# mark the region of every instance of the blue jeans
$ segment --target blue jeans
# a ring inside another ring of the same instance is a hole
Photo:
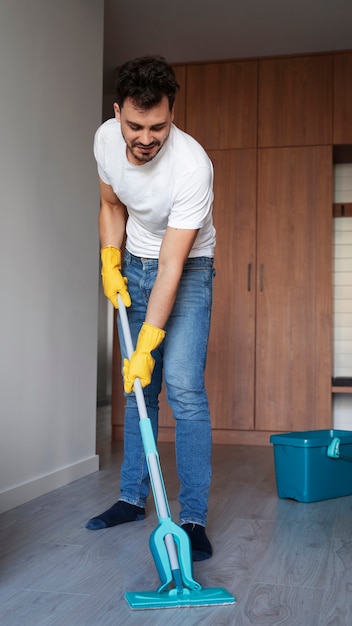
[[[166,336],[159,348],[153,352],[155,363],[151,384],[143,389],[148,415],[151,421],[155,439],[157,441],[159,404],[158,399],[162,385],[163,374],[168,402],[172,409],[175,425],[176,466],[180,484],[179,500],[180,506],[180,523],[195,523],[206,526],[211,474],[211,426],[207,395],[204,384],[204,376],[212,305],[213,259],[206,257],[189,258],[185,264],[174,306],[166,326]],[[125,394],[126,400],[124,426],[124,458],[121,470],[121,500],[144,508],[150,491],[149,477],[139,426],[139,417],[134,394]],[[134,346],[145,318],[149,297],[157,275],[158,260],[138,258],[126,251],[123,263],[123,275],[127,277],[132,306],[127,310]],[[118,317],[118,322],[122,359],[127,355]]]

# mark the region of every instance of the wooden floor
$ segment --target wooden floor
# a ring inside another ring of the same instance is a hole
[[[121,443],[110,442],[109,409],[105,407],[98,410],[98,451],[101,461],[101,471],[19,507],[0,516],[0,625],[5,626],[38,626],[181,625],[221,626],[225,625],[344,626],[352,625],[352,497],[305,504],[289,500],[279,500],[276,494],[272,447],[215,446],[213,481],[208,524],[208,533],[214,548],[214,558],[194,565],[194,576],[204,588],[223,586],[236,597],[237,603],[231,606],[132,611],[123,596],[126,591],[156,590],[159,580],[148,545],[149,537],[157,522],[152,499],[145,520],[102,531],[85,530],[85,521],[112,504],[118,496],[118,470],[121,459]],[[175,477],[173,445],[162,443],[158,449],[173,517],[177,521],[177,481]]]

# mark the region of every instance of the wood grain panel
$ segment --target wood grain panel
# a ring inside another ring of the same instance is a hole
[[[208,153],[214,165],[214,222],[217,232],[217,243],[215,257],[216,276],[214,282],[214,300],[206,372],[206,384],[209,400],[213,428],[217,430],[236,429],[252,430],[254,426],[253,418],[254,412],[255,277],[255,223],[256,201],[256,150],[234,150],[232,151],[215,151]],[[161,397],[160,425],[166,427],[174,425],[163,393]]]
[[[327,626],[334,624],[341,625],[352,623],[352,605],[350,592],[352,584],[352,542],[340,539],[336,539],[331,542],[330,556],[327,570],[326,585],[326,590],[321,607],[321,616],[320,625]]]
[[[333,59],[331,55],[268,59],[259,61],[258,122],[258,147],[266,147],[319,145],[332,143],[332,63]]]
[[[110,506],[118,497],[119,470],[122,458],[122,445],[110,442],[107,406],[98,408],[97,452],[100,456],[101,470],[8,511],[0,516],[0,564],[2,575],[0,595],[0,623],[6,626],[89,626],[165,626],[165,621],[174,626],[240,626],[349,626],[352,622],[351,588],[352,584],[352,497],[347,497],[307,504],[277,498],[272,449],[244,446],[215,445],[213,451],[213,475],[207,527],[207,534],[213,546],[213,558],[194,565],[194,578],[205,588],[224,587],[237,598],[234,606],[193,607],[180,609],[132,611],[124,597],[126,591],[156,590],[161,583],[147,542],[158,523],[153,500],[150,495],[145,521],[120,525],[103,531],[89,531],[84,527],[87,520]],[[177,523],[179,510],[175,452],[173,444],[158,445],[163,474],[173,519]]]
[[[352,217],[352,202],[349,202],[345,203],[334,203],[333,206],[333,217]]]
[[[242,148],[251,148],[256,147],[257,124],[257,61],[239,61],[193,65],[187,66],[186,123],[186,130],[193,136],[208,150]]]
[[[174,122],[176,126],[182,130],[185,130],[185,114],[186,92],[186,69],[184,65],[174,65],[173,68],[175,73],[176,79],[180,86],[180,89],[176,97],[175,106],[175,113]]]
[[[352,52],[339,54],[334,54],[334,97],[333,101],[334,105],[333,112],[333,142],[336,144],[352,144],[352,56]]]
[[[331,405],[332,289],[331,285],[332,267],[331,253],[332,237],[331,203],[332,195],[332,156],[330,147],[260,149],[258,167],[258,264],[261,269],[257,301],[256,428],[260,430],[302,430],[331,427]]]
[[[321,521],[299,522],[285,521],[278,530],[254,579],[260,581],[265,580],[266,584],[281,585],[292,587],[301,587],[322,588],[326,578],[326,572],[331,542],[331,527]],[[302,620],[302,626],[306,623]],[[281,566],[277,567],[279,562]]]
[[[254,403],[255,286],[255,272],[256,154],[256,150],[210,151],[215,173],[214,194],[214,222],[217,232],[217,243],[215,257],[216,277],[214,283],[214,299],[211,331],[206,372],[206,382],[210,403],[213,428],[218,429],[251,429],[255,426],[253,421]]]

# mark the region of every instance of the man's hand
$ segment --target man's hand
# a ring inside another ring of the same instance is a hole
[[[135,352],[133,352],[130,360],[124,359],[123,373],[124,379],[124,388],[126,393],[131,393],[134,389],[134,383],[137,377],[140,380],[142,388],[150,384],[155,362],[151,354],[161,343],[166,335],[165,331],[146,323],[144,323],[139,333]]]
[[[102,269],[101,271],[103,287],[105,296],[110,300],[116,310],[118,307],[118,301],[117,294],[120,293],[122,300],[126,307],[131,306],[131,301],[127,286],[127,278],[123,277],[121,273],[121,251],[113,246],[106,246],[101,249],[101,257]]]

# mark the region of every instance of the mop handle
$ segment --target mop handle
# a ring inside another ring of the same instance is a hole
[[[156,493],[156,497],[161,517],[167,518],[169,514],[165,501],[164,492],[158,469],[155,460],[152,455],[151,460],[151,469],[153,476],[153,482]],[[128,357],[131,358],[132,354],[134,350],[126,308],[119,293],[118,295],[119,313]],[[140,380],[137,378],[134,382],[134,390],[136,398],[140,419],[149,419],[146,408],[144,396]]]
[[[165,519],[169,517],[169,511],[165,499],[165,494],[162,481],[160,476],[158,464],[155,454],[150,454],[148,458],[155,493],[156,501],[159,511],[161,517]],[[126,308],[119,293],[118,295],[118,308],[128,357],[131,358],[132,354],[134,350]],[[134,382],[134,390],[136,398],[140,419],[149,419],[146,408],[142,386],[138,377]],[[172,570],[179,569],[176,551],[172,535],[166,535],[165,540],[168,550]]]

